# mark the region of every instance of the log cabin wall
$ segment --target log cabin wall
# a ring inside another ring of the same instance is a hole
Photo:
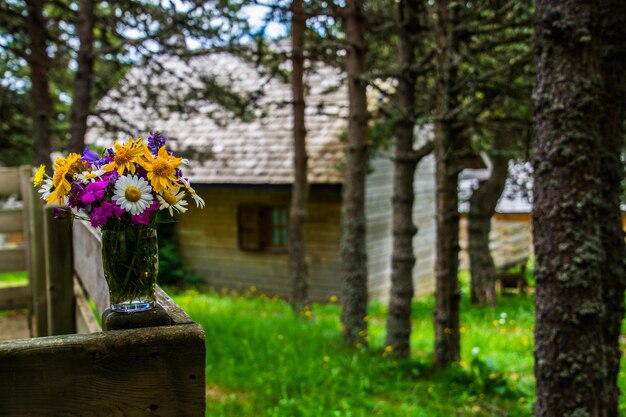
[[[290,290],[287,269],[287,251],[260,251],[244,250],[239,247],[238,236],[238,205],[260,205],[289,208],[290,197],[289,188],[276,190],[266,187],[245,188],[240,186],[218,188],[196,188],[207,204],[203,210],[191,207],[186,215],[181,217],[178,229],[183,260],[189,267],[202,275],[208,284],[218,290],[226,288],[244,292],[254,286],[258,293],[288,297]],[[310,270],[310,296],[312,301],[328,301],[329,297],[340,294],[339,253],[341,201],[340,191],[311,189],[305,233]]]
[[[393,185],[393,165],[391,159],[391,149],[372,159],[370,163],[371,171],[367,178],[366,201],[369,290],[370,298],[387,302],[390,289],[392,238],[392,210],[391,201]],[[432,294],[434,290],[435,233],[434,166],[434,160],[432,156],[428,156],[421,161],[416,170],[414,182],[414,188],[415,198],[413,212],[413,220],[419,230],[413,241],[413,248],[417,260],[413,273],[415,293],[417,297]]]
[[[415,224],[418,228],[418,232],[413,242],[416,259],[413,276],[416,296],[420,297],[433,294],[435,290],[435,250],[436,246],[435,197],[435,161],[433,155],[428,155],[418,165],[415,175],[414,189],[415,195],[413,218]]]
[[[500,268],[517,263],[521,260],[526,259],[532,254],[532,219],[530,213],[496,213],[491,219],[490,247],[496,268]],[[460,269],[465,270],[469,270],[469,256],[467,248],[467,217],[464,213],[461,218],[460,227]]]
[[[192,203],[186,216],[181,216],[178,228],[184,263],[202,275],[206,283],[218,290],[223,288],[246,291],[253,287],[260,293],[287,297],[290,291],[287,273],[287,251],[254,251],[241,249],[238,240],[238,206],[257,205],[290,207],[289,187],[224,185],[197,187],[206,204],[204,210],[196,209]],[[340,295],[339,252],[340,239],[341,197],[338,185],[336,191],[311,189],[306,227],[306,244],[310,265],[310,294],[312,301],[326,301],[333,295]],[[366,202],[369,293],[371,299],[387,302],[390,286],[392,234],[391,199],[393,175],[392,163],[387,153],[372,159],[371,170],[367,180]],[[433,159],[431,155],[418,164],[414,186],[415,194],[414,221],[420,230],[414,240],[414,249],[417,259],[414,275],[415,292],[417,297],[431,294],[434,289],[435,232],[434,213],[435,208],[434,191]]]

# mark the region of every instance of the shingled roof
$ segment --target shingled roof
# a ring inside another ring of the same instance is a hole
[[[228,53],[218,53],[207,56],[193,58],[186,61],[173,57],[159,61],[166,73],[160,71],[158,77],[151,76],[149,67],[139,67],[132,69],[120,84],[98,103],[100,118],[90,117],[86,142],[107,148],[116,140],[125,140],[129,132],[146,135],[149,130],[158,130],[172,140],[173,147],[185,156],[190,155],[191,169],[185,170],[193,182],[209,184],[289,184],[293,181],[292,113],[290,84],[278,77],[268,75],[251,63]],[[309,156],[309,183],[335,184],[343,182],[339,167],[344,155],[339,137],[347,129],[347,94],[339,70],[316,64],[306,75],[307,92],[306,101],[307,148]],[[259,96],[253,117],[245,120],[211,100],[193,98],[189,85],[199,87],[207,79],[242,95],[250,94]],[[193,112],[172,106],[165,97],[172,92],[187,105],[193,107]],[[151,88],[136,88],[147,85]]]

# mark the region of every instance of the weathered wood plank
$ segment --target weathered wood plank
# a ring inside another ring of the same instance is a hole
[[[0,209],[0,233],[7,233],[21,231],[23,230],[23,216],[21,208],[12,208],[8,209]]]
[[[82,285],[95,304],[100,315],[110,306],[108,286],[104,277],[104,273],[102,265],[100,235],[98,231],[83,221],[75,221],[73,226],[72,237],[74,256],[74,269],[79,278]]]
[[[0,170],[0,196],[5,196],[20,193],[19,170],[18,168],[10,168],[2,167]]]
[[[33,333],[35,337],[48,336],[47,311],[47,296],[45,270],[45,256],[43,226],[43,209],[44,203],[39,197],[33,188],[29,188],[29,193],[23,197],[29,200],[28,211],[30,240],[29,271],[29,279],[32,288],[33,306]]]
[[[171,299],[161,288],[157,286],[156,289],[156,294],[158,302],[166,311],[170,317],[172,323],[177,325],[181,324],[185,324],[194,323],[190,316]]]
[[[75,323],[76,333],[82,334],[99,332],[102,330],[94,314],[89,305],[82,288],[76,277],[74,277],[74,286],[73,288],[75,300]]]
[[[31,293],[30,286],[26,285],[0,288],[0,310],[6,310],[26,308],[31,308]]]
[[[26,270],[26,266],[25,251],[23,246],[19,246],[15,247],[4,247],[0,248],[0,272],[9,272],[22,271]]]
[[[65,417],[81,415],[88,416],[129,417],[153,415],[199,417],[205,415],[205,346],[203,329],[196,324],[154,328],[124,330],[80,335],[70,335],[0,342],[0,379],[2,386],[0,393],[0,416],[26,417],[51,415]]]
[[[26,268],[28,272],[29,285],[31,282],[32,269],[31,262],[31,242],[32,240],[30,226],[30,218],[29,214],[31,205],[32,205],[30,193],[34,193],[31,177],[32,168],[28,165],[24,165],[19,168],[20,176],[20,187],[23,207],[21,212],[22,216],[22,227],[24,242],[24,249]]]
[[[48,329],[50,335],[56,335],[74,333],[74,302],[72,248],[71,241],[72,234],[71,229],[71,222],[70,218],[54,219],[54,207],[48,205],[44,210],[44,223],[45,259],[48,308]]]

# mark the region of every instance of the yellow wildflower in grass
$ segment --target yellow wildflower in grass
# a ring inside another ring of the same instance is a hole
[[[335,295],[331,295],[329,299],[330,302],[332,303],[336,303],[338,301],[338,297]]]
[[[107,172],[117,169],[118,175],[122,175],[125,169],[126,170],[133,175],[136,171],[135,162],[143,166],[145,163],[145,156],[150,154],[147,145],[143,144],[142,138],[140,137],[134,140],[131,135],[125,145],[115,141],[114,148],[115,153],[112,161],[101,168]]]
[[[64,203],[64,197],[70,192],[71,186],[71,182],[67,179],[68,175],[71,178],[75,172],[81,170],[81,166],[80,162],[81,154],[71,153],[65,158],[60,157],[55,160],[54,167],[54,174],[52,180],[53,189],[46,201],[47,204],[57,203],[59,205]]]
[[[33,183],[34,187],[38,186],[42,183],[45,172],[45,165],[41,164],[38,168],[35,173]]]
[[[145,162],[144,167],[147,172],[147,177],[155,191],[159,193],[164,190],[179,188],[177,184],[176,168],[182,164],[182,158],[173,156],[169,154],[163,145],[159,150],[156,158],[151,158]]]

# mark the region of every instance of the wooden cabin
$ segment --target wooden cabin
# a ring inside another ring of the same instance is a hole
[[[510,161],[509,166],[509,172],[505,187],[496,207],[496,211],[491,221],[490,246],[496,268],[503,270],[526,263],[532,253],[532,205],[529,195],[532,191],[531,167],[529,163],[521,163]],[[469,255],[467,251],[467,213],[469,209],[468,200],[479,181],[486,179],[491,175],[488,169],[472,170],[466,169],[460,174],[459,187],[461,220],[460,229],[460,269],[469,269]]]
[[[192,206],[178,224],[180,248],[185,263],[203,276],[206,283],[219,290],[225,288],[246,291],[250,289],[270,295],[287,296],[290,290],[287,272],[287,223],[293,174],[291,87],[285,80],[265,75],[251,64],[225,52],[184,62],[176,58],[162,61],[172,76],[162,72],[152,75],[150,68],[137,68],[131,71],[121,85],[98,104],[99,109],[107,113],[106,123],[99,119],[91,118],[87,141],[105,148],[126,137],[111,135],[110,131],[126,131],[145,135],[149,129],[158,129],[166,135],[180,154],[191,159],[191,167],[186,169],[192,183],[207,205],[202,211]],[[346,87],[338,70],[313,64],[307,73],[306,118],[310,192],[305,237],[305,243],[310,265],[310,294],[313,301],[325,301],[341,292],[339,263],[343,150],[341,139],[347,128],[347,98]],[[371,160],[366,194],[369,289],[371,298],[386,300],[390,288],[391,258],[391,201],[393,169],[389,150],[379,150]],[[433,291],[434,245],[434,176],[432,160],[420,166],[415,182],[416,200],[414,218],[421,230],[414,243],[418,261],[414,276],[417,294],[427,294]],[[168,85],[168,91],[185,91],[188,87],[179,84],[181,78],[199,84],[208,77],[242,96],[251,95],[259,97],[254,109],[256,117],[242,119],[212,98],[194,101],[195,112],[175,111],[163,104],[167,102],[162,86]],[[154,85],[154,96],[140,98],[127,95],[137,84]]]

